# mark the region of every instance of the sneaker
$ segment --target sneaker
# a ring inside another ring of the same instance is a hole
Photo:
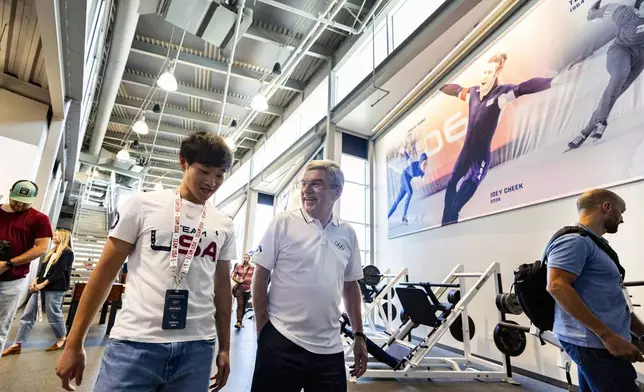
[[[581,134],[576,137],[572,141],[568,143],[568,147],[571,149],[575,149],[581,146],[585,141],[587,137],[582,134]]]
[[[402,218],[402,222],[403,224],[407,224],[408,222],[408,220],[406,216],[403,216]]]
[[[602,137],[606,129],[606,125],[600,122],[600,123],[595,124],[595,125],[592,132],[590,136],[595,142],[600,140]]]

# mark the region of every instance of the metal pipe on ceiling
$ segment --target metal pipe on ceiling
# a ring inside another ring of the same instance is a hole
[[[222,104],[217,134],[221,136],[221,130],[223,123],[224,116],[224,112],[227,100],[229,85],[236,48],[238,40],[243,12],[245,8],[245,0],[241,0],[239,4],[236,23],[233,43],[230,55],[228,61],[228,65],[225,84]]]
[[[124,71],[138,22],[139,16],[138,11],[140,0],[130,0],[126,1],[119,1],[117,7],[109,56],[107,60],[105,76],[102,82],[102,86],[98,100],[99,104],[94,125],[89,151],[93,155],[98,155],[100,151],[120,84],[121,77]]]
[[[323,17],[319,17],[295,7],[276,1],[272,0],[256,0],[258,1],[276,8],[287,11],[302,17],[315,21],[319,22],[327,26],[330,26],[349,33],[354,34],[355,29],[350,26],[345,25]]]
[[[257,0],[260,2],[292,13],[311,20],[319,22],[323,24],[346,32],[352,35],[359,35],[365,30],[369,21],[374,15],[376,11],[384,0],[377,0],[365,18],[361,25],[357,28],[349,26],[333,21],[333,17],[328,19],[323,16],[317,16],[289,5],[273,0]],[[346,2],[344,2],[343,7]]]
[[[295,68],[301,61],[307,52],[319,38],[326,28],[325,26],[320,27],[322,24],[319,20],[311,29],[295,51],[291,55],[283,68],[282,74],[271,82],[265,90],[264,94],[267,102],[277,90],[277,86],[282,83],[288,78]],[[338,4],[338,0],[332,0],[322,14],[321,18],[325,18],[329,15],[331,20],[336,16],[343,7],[347,0],[341,0]],[[245,128],[250,124],[259,113],[257,110],[251,110],[242,123],[237,134],[234,137],[235,140],[243,133]]]

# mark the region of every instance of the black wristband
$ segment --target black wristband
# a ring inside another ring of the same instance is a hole
[[[361,338],[366,339],[366,337],[364,333],[359,331],[355,332],[354,331],[354,336],[359,337],[363,337]]]
[[[14,267],[14,264],[9,260],[8,260],[5,262],[8,268],[10,269]]]

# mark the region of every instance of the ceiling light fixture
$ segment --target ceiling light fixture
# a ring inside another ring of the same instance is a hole
[[[130,155],[128,151],[124,149],[121,149],[117,154],[116,156],[117,160],[127,161],[130,159]]]
[[[159,77],[157,81],[157,85],[162,89],[166,91],[173,92],[177,90],[178,84],[175,75],[174,77],[175,66],[174,62],[170,62],[164,73]]]
[[[162,182],[157,182],[154,186],[154,190],[157,191],[162,191],[164,189],[162,184],[160,183]]]
[[[157,114],[161,112],[161,105],[158,103],[156,103],[153,107],[152,111]]]
[[[144,114],[139,118],[139,120],[134,123],[132,127],[133,131],[140,135],[144,135],[148,134],[149,130]]]
[[[232,128],[236,128],[237,126],[238,125],[236,120],[234,119],[233,119],[230,124],[231,129]]]
[[[282,71],[281,64],[278,62],[277,61],[274,65],[272,72],[275,75],[281,75]]]
[[[250,105],[252,109],[257,111],[262,112],[266,111],[268,108],[268,103],[266,98],[263,94],[259,93],[252,98],[251,105]]]

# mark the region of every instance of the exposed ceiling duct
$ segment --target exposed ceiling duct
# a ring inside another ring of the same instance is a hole
[[[204,40],[224,50],[232,48],[234,41],[236,24],[238,17],[238,8],[228,4],[228,1],[212,0],[142,0],[139,10],[140,13],[158,13],[169,22],[183,30]],[[249,8],[244,8],[240,20],[239,34],[237,40],[241,38],[251,25],[253,20],[253,10]]]

